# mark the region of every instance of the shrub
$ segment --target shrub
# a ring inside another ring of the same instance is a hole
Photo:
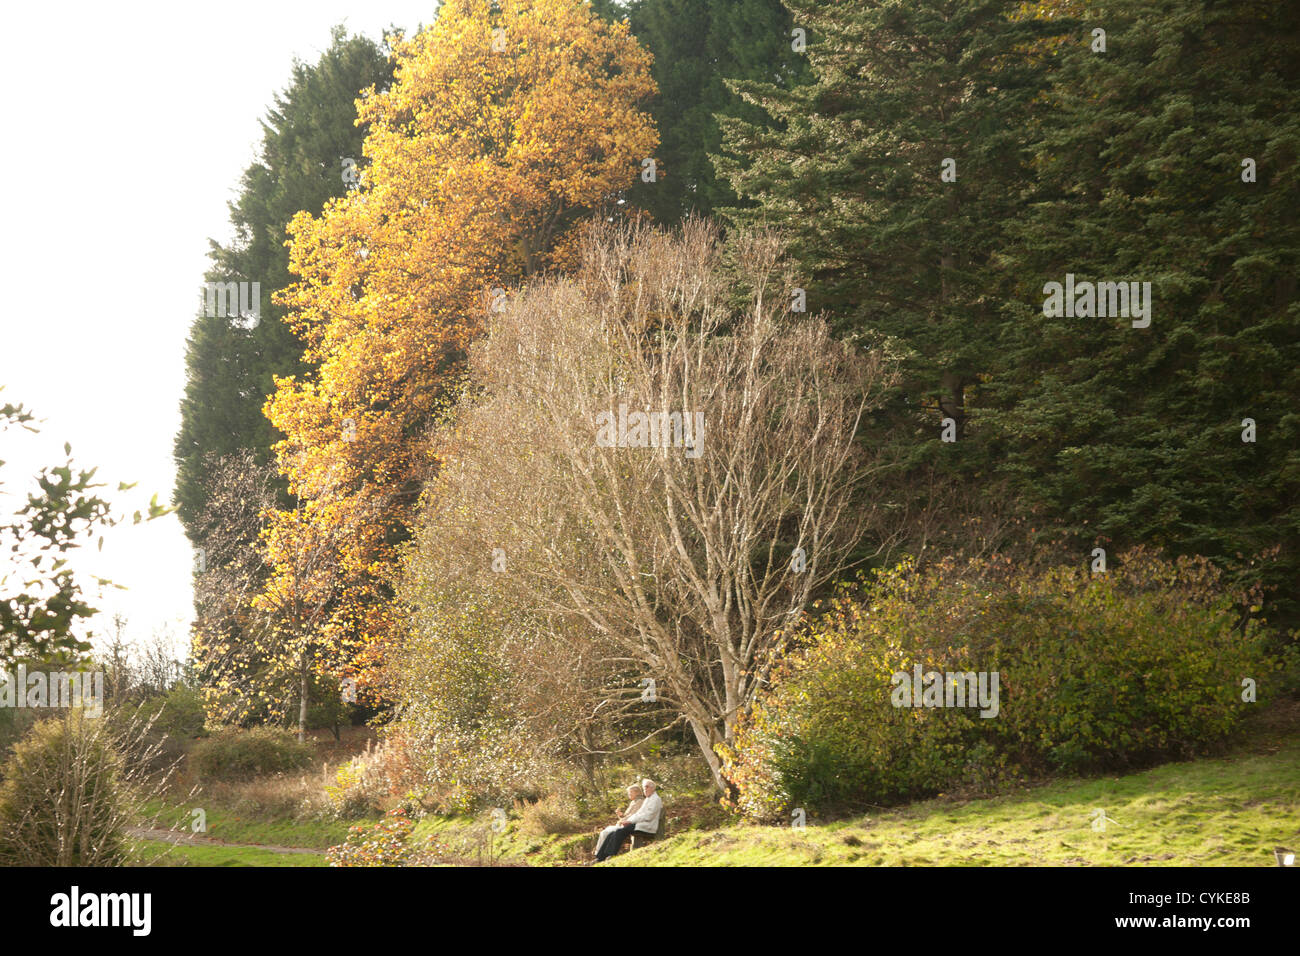
[[[331,812],[337,819],[352,819],[365,816],[379,808],[380,794],[374,786],[371,777],[367,772],[362,758],[355,758],[338,766],[333,785],[326,784],[325,791]]]
[[[258,775],[298,771],[311,766],[315,756],[314,748],[309,744],[297,740],[290,730],[271,727],[255,727],[250,729],[224,728],[198,743],[190,753],[190,765],[200,779],[219,780],[239,780]]]
[[[324,781],[329,777],[313,773],[271,776],[234,781],[209,781],[202,787],[206,798],[238,816],[254,819],[328,820],[337,818],[322,788]]]
[[[428,783],[424,790],[424,799],[429,809],[442,813],[471,813],[497,806],[508,806],[519,800],[534,800],[540,797],[542,782],[554,775],[554,765],[538,755],[530,742],[497,729],[450,727],[416,738],[413,743],[413,751]]]
[[[40,711],[36,709],[9,707],[0,707],[0,756],[8,752],[12,745],[28,733],[33,725],[39,720]]]
[[[149,699],[140,705],[140,713],[153,720],[152,730],[157,735],[179,740],[197,737],[205,731],[205,711],[201,693],[198,688],[177,682],[165,694]]]
[[[148,698],[136,704],[123,705],[112,712],[110,718],[115,727],[121,729],[133,724],[140,726],[144,731],[135,738],[137,746],[122,755],[132,766],[140,761],[142,753],[147,752],[151,758],[145,765],[149,771],[163,770],[178,762],[184,755],[186,742],[204,731],[205,714],[200,690],[179,682],[166,692]]]
[[[374,824],[364,824],[351,827],[348,836],[343,844],[330,848],[327,855],[332,867],[401,866],[407,863],[411,856],[412,848],[409,841],[414,825],[403,808],[399,807],[388,812],[382,820]]]
[[[740,724],[734,749],[724,755],[726,773],[738,791],[737,807],[754,817],[775,818],[795,807],[832,811],[856,809],[959,788],[988,790],[1024,773],[1095,771],[1190,755],[1227,735],[1243,712],[1241,678],[1268,672],[1260,624],[1242,625],[1214,567],[1200,558],[1171,562],[1137,549],[1105,573],[1093,574],[1080,568],[1014,569],[996,558],[959,567],[947,561],[921,572],[909,564],[879,574],[865,591],[843,590],[800,636],[801,649],[775,677],[770,692]],[[920,672],[998,672],[998,714],[986,719],[975,708],[895,706],[894,673],[914,674]]]
[[[566,791],[556,791],[531,802],[520,801],[516,806],[520,819],[519,830],[529,836],[542,837],[553,835],[564,835],[582,832],[590,828],[580,819],[577,805],[571,794]]]
[[[1293,698],[1300,698],[1300,633],[1293,632],[1289,636],[1289,640],[1280,646],[1279,657],[1282,665],[1280,679],[1281,690],[1287,696]]]
[[[397,694],[403,705],[397,726],[406,740],[416,785],[430,810],[463,814],[539,796],[537,782],[551,774],[554,752],[543,741],[560,739],[572,733],[574,697],[560,685],[573,674],[572,661],[561,644],[544,642],[510,599],[457,582],[436,587],[427,583],[409,592],[408,600],[420,610],[412,617],[413,634],[397,671]]]
[[[334,815],[340,819],[349,819],[365,815],[380,809],[389,801],[396,799],[415,817],[422,813],[423,789],[420,785],[422,775],[415,766],[408,739],[399,732],[393,732],[372,750],[368,740],[365,752],[340,765],[337,770],[335,785],[326,785],[326,795]]]
[[[81,710],[70,710],[55,718],[37,722],[23,739],[16,743],[4,769],[4,781],[0,788],[0,866],[111,866],[124,864],[131,855],[125,831],[140,813],[144,799],[160,790],[167,781],[154,776],[152,789],[144,789],[148,778],[126,766],[121,753],[136,746],[139,728],[133,724],[118,732],[108,719],[87,717]]]

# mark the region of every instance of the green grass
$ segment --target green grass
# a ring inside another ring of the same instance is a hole
[[[522,833],[516,820],[510,821],[504,832],[487,837],[486,817],[446,816],[429,814],[418,822],[413,830],[411,843],[420,845],[432,838],[453,848],[457,856],[464,859],[518,863],[525,862],[535,865],[556,865],[590,856],[588,845],[592,840],[587,834],[538,836]]]
[[[347,838],[348,828],[365,820],[328,820],[313,818],[298,819],[293,817],[261,819],[213,803],[211,799],[197,797],[184,806],[175,806],[156,801],[146,807],[149,816],[157,814],[156,826],[190,832],[191,812],[197,806],[205,810],[207,829],[203,836],[228,842],[322,849],[341,843]]]
[[[661,843],[617,857],[605,865],[690,866],[725,865],[987,866],[1060,865],[1170,866],[1273,865],[1272,847],[1300,845],[1300,706],[1260,721],[1238,739],[1239,750],[1230,755],[1169,764],[1125,775],[1062,779],[1002,796],[976,800],[934,799],[851,819],[827,822],[810,819],[805,829],[744,824],[719,808],[706,783],[693,779],[689,768],[664,767],[666,809],[669,834]],[[504,833],[490,833],[488,816],[427,816],[415,826],[412,843],[434,840],[449,846],[459,861],[564,866],[589,861],[598,821],[585,820],[583,832],[544,836],[525,833],[514,809]],[[350,826],[368,821],[298,818],[287,810],[259,817],[243,803],[237,809],[200,796],[185,804],[153,804],[157,825],[187,831],[193,807],[202,806],[207,814],[207,837],[232,843],[323,849],[344,842]],[[231,866],[327,866],[324,855],[274,853],[261,846],[177,846],[141,839],[147,858],[164,865]],[[1108,822],[1103,832],[1092,829],[1096,810],[1104,810]],[[610,779],[633,778],[633,768],[621,768]]]
[[[200,846],[186,846],[174,845],[152,840],[138,840],[134,843],[141,850],[141,862],[145,865],[171,866],[236,867],[323,867],[329,865],[324,854],[285,854],[254,847]]]
[[[598,830],[615,819],[616,812],[612,804],[608,812],[590,811],[576,826],[577,832],[542,834],[523,832],[517,809],[511,810],[505,831],[488,836],[490,818],[486,812],[477,816],[428,814],[413,829],[411,843],[419,845],[432,838],[450,847],[453,855],[461,860],[490,859],[495,862],[536,865],[571,865],[590,861]],[[733,817],[721,808],[703,765],[692,755],[684,762],[690,771],[668,769],[671,776],[655,772],[656,779],[671,781],[672,785],[665,790],[667,825],[670,832],[713,828]],[[643,776],[630,767],[622,767],[612,774],[615,779],[624,780]]]
[[[1171,764],[1124,776],[1062,781],[1007,796],[964,802],[929,800],[892,811],[821,825],[810,819],[805,829],[735,825],[708,832],[681,834],[603,864],[618,866],[774,865],[783,866],[826,865],[891,866],[959,865],[972,866],[1062,865],[1201,866],[1273,865],[1273,846],[1300,844],[1300,738],[1292,737],[1270,754],[1246,754]],[[1094,810],[1104,810],[1108,822],[1103,833],[1093,830]]]

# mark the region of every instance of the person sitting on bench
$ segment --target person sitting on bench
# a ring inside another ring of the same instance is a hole
[[[619,852],[623,844],[634,832],[653,835],[658,832],[663,803],[657,792],[657,783],[647,778],[641,782],[646,799],[635,812],[620,820],[619,825],[602,842],[596,854],[596,861],[600,862]]]
[[[619,818],[616,824],[603,828],[600,832],[596,846],[595,854],[599,857],[603,843],[616,831],[624,824],[625,820],[637,811],[643,803],[645,798],[640,784],[633,784],[627,788],[627,794],[630,802],[628,807]]]

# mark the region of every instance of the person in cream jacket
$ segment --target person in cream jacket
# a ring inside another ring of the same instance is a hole
[[[663,806],[663,802],[657,791],[657,783],[647,778],[641,782],[645,800],[634,812],[620,820],[619,824],[601,843],[596,854],[596,861],[600,862],[617,853],[627,839],[635,832],[653,834],[658,832]]]

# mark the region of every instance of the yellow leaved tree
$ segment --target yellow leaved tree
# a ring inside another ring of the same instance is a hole
[[[278,379],[266,413],[286,437],[277,447],[279,465],[303,508],[273,516],[270,535],[280,556],[315,551],[292,543],[300,536],[328,544],[336,580],[327,617],[313,636],[318,668],[355,677],[361,690],[383,697],[382,665],[388,640],[401,632],[390,585],[424,480],[436,472],[437,456],[430,437],[455,394],[466,347],[492,309],[504,307],[505,291],[528,275],[569,266],[580,229],[593,213],[608,210],[653,155],[659,139],[644,105],[655,92],[650,59],[622,23],[604,23],[582,0],[448,0],[433,27],[395,45],[396,73],[390,90],[362,92],[358,122],[369,124],[359,187],[327,205],[318,218],[302,212],[290,225],[291,267],[299,279],[281,296],[313,370],[308,376]],[[295,590],[293,561],[279,561],[264,606]]]

